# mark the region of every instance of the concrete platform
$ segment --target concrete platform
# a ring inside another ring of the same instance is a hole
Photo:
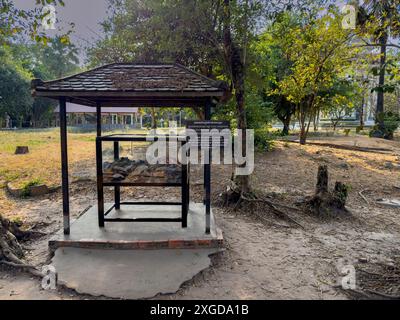
[[[125,223],[106,223],[105,228],[98,228],[97,207],[93,207],[76,220],[71,225],[71,233],[68,237],[63,234],[62,230],[58,233],[49,242],[50,249],[54,251],[58,248],[63,248],[68,247],[75,248],[98,249],[132,250],[137,249],[183,249],[206,248],[223,248],[223,238],[221,230],[216,225],[213,214],[211,214],[211,232],[209,235],[205,234],[205,205],[192,203],[190,205],[188,219],[188,228],[183,229],[180,223],[141,222]],[[172,218],[180,217],[181,206],[162,206],[139,205],[135,206],[121,206],[121,210],[113,210],[108,217],[113,218],[138,218],[142,217],[151,218],[155,217]],[[112,204],[105,204],[106,211]]]
[[[55,253],[52,263],[58,274],[58,283],[63,285],[80,293],[119,299],[136,299],[151,298],[159,294],[166,294],[175,293],[183,283],[191,279],[197,274],[211,265],[210,255],[218,253],[221,249],[149,250],[96,250],[77,248],[58,248]]]

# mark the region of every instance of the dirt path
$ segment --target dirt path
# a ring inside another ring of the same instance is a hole
[[[198,275],[182,287],[177,294],[159,297],[163,299],[344,299],[349,297],[333,287],[341,280],[337,266],[379,262],[390,263],[399,252],[400,240],[400,209],[384,207],[375,203],[378,198],[400,198],[400,171],[399,167],[400,143],[389,143],[372,141],[373,146],[392,149],[391,154],[359,153],[355,151],[316,146],[301,147],[293,144],[277,143],[274,152],[256,155],[256,171],[253,177],[253,185],[258,189],[272,193],[276,199],[291,205],[305,196],[313,193],[318,164],[328,164],[332,185],[337,179],[351,186],[348,207],[354,217],[324,221],[295,210],[287,213],[303,225],[305,230],[276,219],[267,209],[252,207],[241,208],[236,212],[218,207],[218,194],[223,191],[230,176],[230,167],[213,167],[213,193],[217,220],[224,233],[227,246],[225,253],[214,257],[214,266]],[[34,243],[25,244],[28,261],[35,264],[44,264],[48,258],[47,243],[49,237],[61,227],[61,195],[57,193],[48,197],[20,201],[18,208],[8,214],[18,216],[41,231],[46,232],[48,236]],[[0,269],[0,299],[78,299],[87,298],[68,291],[49,292],[41,291],[39,281],[18,273]],[[75,218],[83,210],[96,202],[95,184],[76,183],[72,187],[72,214]],[[123,197],[149,198],[156,197],[161,199],[166,197],[144,189],[124,192]],[[201,171],[194,170],[193,201],[201,200]],[[83,168],[93,167],[91,163],[81,164],[74,173],[89,172]],[[368,138],[360,137],[357,144],[368,147]],[[169,198],[178,197],[178,193],[172,189],[167,192]],[[254,214],[256,210],[264,216],[262,220]]]

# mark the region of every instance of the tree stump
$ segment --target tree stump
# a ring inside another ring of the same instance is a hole
[[[29,152],[29,147],[27,146],[17,146],[15,153],[17,155],[21,155],[30,153]]]
[[[324,217],[334,217],[343,214],[347,214],[349,213],[345,206],[348,195],[348,186],[340,182],[336,182],[335,187],[333,191],[329,191],[329,180],[328,167],[325,165],[319,167],[315,194],[312,198],[307,201],[306,204],[309,210],[313,213],[319,216]]]

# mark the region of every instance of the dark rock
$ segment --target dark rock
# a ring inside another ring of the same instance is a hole
[[[386,162],[384,166],[385,166],[385,168],[389,169],[393,169],[394,167],[393,163],[391,162]]]
[[[126,176],[129,175],[129,172],[127,168],[122,167],[118,166],[115,166],[111,169],[113,169],[113,172]]]
[[[124,176],[120,174],[114,174],[112,178],[114,181],[120,181],[125,179],[125,176]]]
[[[142,164],[138,166],[137,166],[133,173],[133,175],[137,176],[142,175],[147,171],[148,167],[146,165]]]
[[[349,170],[349,165],[347,163],[343,162],[344,163],[340,163],[339,166],[340,167],[347,170],[348,168]]]
[[[103,165],[103,169],[106,170],[111,168],[113,164],[108,162],[104,162]]]
[[[49,188],[45,185],[40,185],[36,186],[31,186],[29,189],[30,196],[32,196],[32,197],[44,195],[49,193]]]

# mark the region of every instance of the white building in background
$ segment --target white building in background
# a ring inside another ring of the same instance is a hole
[[[104,107],[101,109],[102,113],[102,124],[119,125],[129,125],[133,126],[136,125],[141,128],[143,124],[143,120],[142,116],[139,112],[138,108],[132,107],[126,107],[116,108]],[[75,126],[91,124],[95,123],[96,115],[96,108],[71,103],[67,103],[66,110],[67,110],[68,124],[71,126]],[[56,115],[56,125],[60,124],[59,123],[59,106],[57,106],[54,111]]]

